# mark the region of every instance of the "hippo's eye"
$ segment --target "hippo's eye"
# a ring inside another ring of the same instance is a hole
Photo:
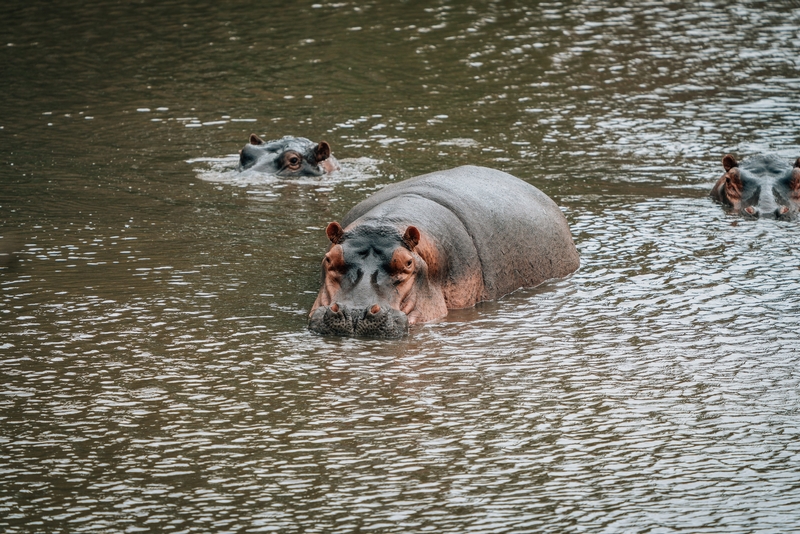
[[[285,167],[290,170],[295,171],[300,169],[302,165],[302,159],[300,155],[294,152],[290,152],[285,155],[283,160]]]

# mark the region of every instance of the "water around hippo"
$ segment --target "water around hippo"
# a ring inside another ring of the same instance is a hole
[[[797,333],[800,320],[798,223],[731,216],[707,197],[727,152],[741,159],[766,151],[791,164],[800,155],[797,6],[789,2],[671,4],[591,2],[441,2],[401,2],[184,5],[172,2],[4,5],[0,9],[1,251],[18,252],[0,271],[0,527],[4,532],[159,531],[401,532],[790,531],[800,521]],[[319,288],[319,263],[326,247],[325,226],[387,183],[464,163],[500,168],[536,186],[562,206],[581,256],[581,268],[570,278],[463,310],[393,341],[317,337],[306,330],[306,317]],[[328,141],[342,169],[329,178],[285,180],[234,175],[238,151],[251,132],[272,140],[287,134]]]

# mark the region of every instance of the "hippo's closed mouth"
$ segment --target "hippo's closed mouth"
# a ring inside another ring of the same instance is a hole
[[[340,336],[351,336],[385,338],[394,338],[401,337],[408,332],[408,317],[400,311],[374,304],[368,308],[353,310],[346,306],[335,303],[330,306],[320,307],[312,314],[309,323],[310,330],[323,335]]]

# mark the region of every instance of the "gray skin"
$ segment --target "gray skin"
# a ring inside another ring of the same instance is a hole
[[[763,217],[784,220],[795,220],[800,212],[800,157],[795,161],[793,166],[773,155],[757,155],[739,163],[733,155],[728,154],[723,159],[725,174],[718,179],[710,194],[713,199],[722,204],[731,212],[751,218]]]
[[[305,138],[286,136],[281,139],[267,142],[263,140],[255,134],[251,134],[249,141],[240,152],[239,171],[250,169],[283,177],[315,177],[340,169],[336,160],[332,155],[328,142],[315,143]]]
[[[309,330],[325,335],[397,338],[407,333],[409,325],[438,319],[446,315],[448,309],[469,307],[481,301],[498,298],[519,288],[536,286],[549,279],[563,277],[579,268],[579,259],[567,222],[557,205],[538,189],[504,172],[481,167],[466,166],[424,175],[387,186],[352,208],[340,223],[329,223],[326,232],[331,243],[322,265],[322,287],[309,315]]]

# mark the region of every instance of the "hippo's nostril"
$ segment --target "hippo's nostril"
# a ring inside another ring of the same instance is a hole
[[[757,210],[752,206],[748,206],[744,211],[748,214],[752,216],[758,215],[757,214]]]
[[[381,311],[381,307],[377,304],[375,304],[370,308],[369,312],[373,315],[377,314]]]
[[[787,213],[788,213],[789,209],[787,206],[781,206],[777,211],[779,215],[783,215]]]
[[[320,306],[313,312],[309,320],[309,329],[313,332],[325,335],[346,336],[350,336],[354,334],[354,323],[353,319],[349,314],[346,306],[335,303],[330,306]]]

